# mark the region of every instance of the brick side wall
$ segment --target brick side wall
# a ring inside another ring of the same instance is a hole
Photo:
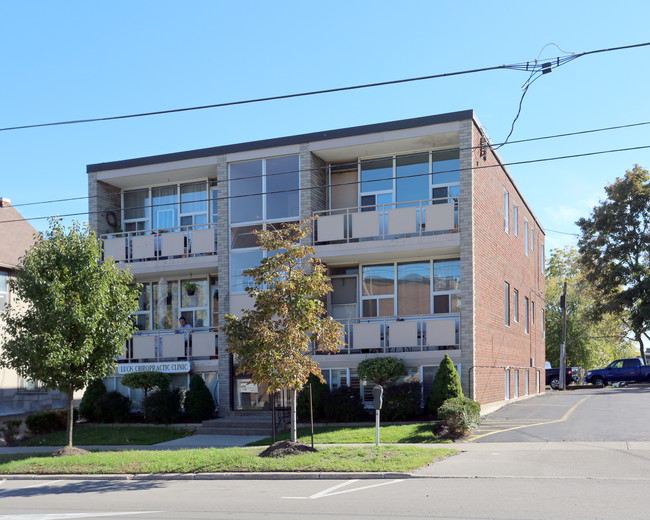
[[[536,371],[543,371],[545,359],[545,346],[543,335],[542,310],[544,306],[545,288],[541,267],[540,252],[544,237],[538,225],[494,154],[488,150],[484,160],[479,147],[473,151],[473,195],[475,303],[474,384],[474,398],[482,404],[505,400],[505,369],[510,366],[510,398],[515,397],[514,372],[519,371],[519,396],[525,395],[526,372],[530,373],[528,393],[536,393]],[[534,249],[526,256],[524,248],[524,218],[535,228]],[[530,334],[525,334],[524,297],[535,304],[534,325],[532,321],[532,303],[531,310]],[[510,217],[509,234],[504,230],[504,188],[508,191]],[[505,326],[505,282],[510,283],[510,326]],[[513,289],[519,291],[519,323],[514,321]],[[519,235],[513,236],[513,203],[518,205]],[[480,130],[474,125],[473,134],[474,147],[478,147],[481,136]],[[545,388],[541,382],[541,392]]]
[[[217,241],[218,253],[217,257],[218,267],[219,311],[219,328],[225,325],[224,316],[230,312],[230,274],[229,269],[230,261],[229,252],[230,238],[229,215],[229,189],[227,160],[226,156],[217,156],[218,207]],[[220,413],[231,411],[231,389],[230,356],[227,350],[227,344],[224,334],[220,332],[218,346],[219,370],[219,407]]]

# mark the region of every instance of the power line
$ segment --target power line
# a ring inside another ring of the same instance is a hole
[[[501,167],[545,162],[613,153],[628,151],[633,151],[643,149],[650,149],[650,145],[641,146],[615,149],[552,157],[512,162],[510,163],[501,163]],[[257,196],[279,194],[290,192],[298,192],[317,189],[326,189],[334,186],[339,187],[349,185],[358,185],[363,181],[351,181],[344,183],[332,184],[280,190],[268,192],[250,193],[239,195],[230,195],[222,197],[218,197],[212,201],[229,200]],[[54,216],[61,218],[104,213],[111,210],[105,209],[104,210],[92,212],[87,211],[60,215],[54,215],[16,219],[3,221],[0,224],[34,220],[41,220],[50,218]],[[399,179],[427,176],[431,175],[431,172],[427,172],[403,176]],[[492,165],[476,166],[469,169],[473,170],[478,170],[488,168],[493,168],[496,166]],[[167,206],[179,204],[181,202],[177,201],[172,203],[161,203],[156,206]],[[468,168],[460,168],[457,170],[450,170],[441,173],[445,173],[459,171],[466,171]],[[197,202],[208,201],[213,199],[193,200],[192,202]],[[138,209],[137,207],[127,209]]]
[[[9,131],[42,127],[56,126],[97,122],[150,116],[200,110],[294,98],[347,91],[413,82],[503,69],[530,72],[529,83],[534,81],[533,76],[539,77],[553,69],[580,57],[598,53],[610,52],[648,46],[650,42],[638,44],[594,50],[562,57],[540,60],[545,62],[541,65],[538,60],[508,65],[501,65],[409,78],[342,87],[274,96],[270,96],[252,99],[173,109],[106,117],[71,120],[0,128],[0,131]]]
[[[498,143],[491,145],[497,148],[504,145],[509,145],[551,139],[581,135],[606,131],[616,130],[650,125],[650,121],[644,121],[635,123],[605,127],[537,137],[530,138],[511,141],[507,143]],[[103,194],[102,195],[86,196],[82,196],[16,204],[11,204],[14,208],[27,206],[56,203],[73,201],[78,200],[86,200],[94,198],[101,199],[107,199],[112,196]],[[430,151],[434,154],[438,153],[442,154],[452,150],[469,151],[480,149],[480,145],[467,148],[456,148]],[[285,171],[265,175],[267,176],[284,175],[290,173],[295,173],[300,172],[305,173],[322,169],[321,168],[304,169],[293,171]],[[339,168],[343,168],[349,166],[350,168],[358,166],[358,160],[353,162],[338,163],[332,166]],[[400,154],[399,157],[409,157],[429,152],[416,152],[407,154]],[[377,158],[373,159],[364,159],[363,161],[368,163],[385,160],[385,158]],[[253,179],[254,176],[238,178],[237,180]]]

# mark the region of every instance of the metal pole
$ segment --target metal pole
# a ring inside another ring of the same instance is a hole
[[[378,447],[380,443],[380,410],[376,408],[375,412],[376,426],[376,446]]]
[[[314,448],[314,430],[313,413],[312,392],[312,386],[310,382],[309,385],[309,394],[310,412],[311,434],[311,447]]]
[[[272,422],[272,443],[274,444],[276,440],[276,428],[275,407],[275,392],[271,392],[271,400]]]
[[[562,339],[560,351],[559,387],[560,390],[566,390],[566,317],[566,301],[567,283],[564,281],[563,293],[561,301],[562,315]]]

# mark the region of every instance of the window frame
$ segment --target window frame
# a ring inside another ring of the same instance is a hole
[[[504,224],[504,230],[506,234],[510,234],[510,221],[509,198],[509,194],[508,190],[504,187],[503,200]]]
[[[517,204],[513,203],[513,235],[518,238],[518,210],[519,208]]]
[[[510,319],[510,284],[505,280],[505,295],[504,299],[505,321],[505,326],[510,327],[511,322]]]

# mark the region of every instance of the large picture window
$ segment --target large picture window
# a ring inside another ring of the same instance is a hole
[[[415,205],[420,201],[430,198],[437,199],[433,202],[456,202],[459,195],[460,169],[459,149],[435,151],[380,158],[365,159],[360,161],[360,195],[359,202],[361,206],[370,208],[376,205],[400,203],[400,207]]]
[[[299,155],[290,156],[230,164],[230,218],[232,224],[248,222],[260,222],[264,220],[276,220],[300,217],[299,194],[299,183],[300,179],[299,164]]]
[[[456,313],[460,311],[460,283],[461,277],[459,260],[409,262],[362,266],[362,293],[362,317],[406,316]]]
[[[179,184],[124,191],[122,195],[122,220],[124,231],[137,233],[151,230],[176,230],[180,228],[203,227],[207,226],[209,212],[208,187],[208,181]],[[216,186],[213,190],[213,213],[216,212]]]

